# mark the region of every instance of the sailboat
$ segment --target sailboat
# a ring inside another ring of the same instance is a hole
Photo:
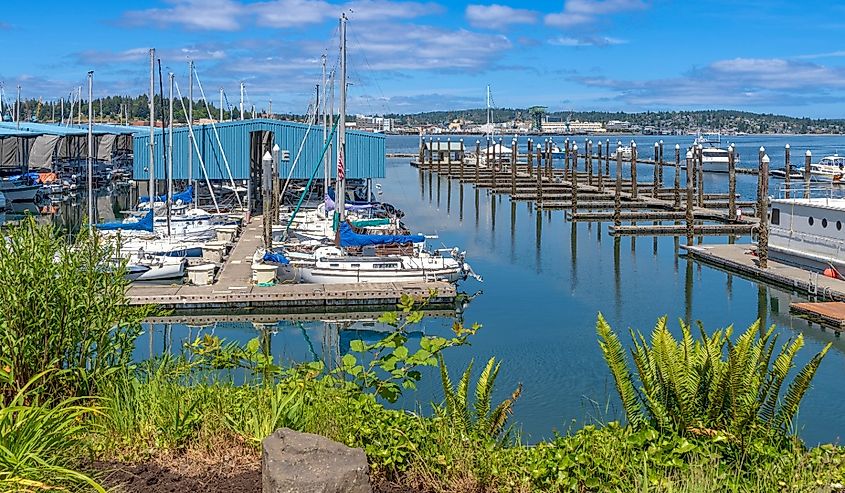
[[[345,129],[346,98],[346,14],[340,18],[340,69],[341,73],[340,90],[340,116],[337,143],[337,174],[338,186],[332,224],[337,224],[336,245],[318,247],[310,257],[303,257],[298,268],[302,280],[306,282],[331,284],[356,282],[365,283],[421,281],[433,281],[438,280],[456,282],[471,275],[479,279],[464,260],[464,254],[455,249],[443,249],[432,252],[425,249],[425,236],[417,235],[362,234],[356,232],[347,218],[345,167],[346,134]],[[266,254],[260,260],[267,261]]]

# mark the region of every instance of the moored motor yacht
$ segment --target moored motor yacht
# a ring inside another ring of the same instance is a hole
[[[810,164],[810,170],[811,180],[821,182],[827,182],[836,184],[845,183],[845,157],[836,154],[824,157],[817,163]]]
[[[770,200],[770,230],[768,246],[770,258],[816,271],[822,271],[831,267],[840,272],[845,272],[845,211],[845,198],[781,198]]]

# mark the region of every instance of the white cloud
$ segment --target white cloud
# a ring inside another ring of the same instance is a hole
[[[642,106],[687,107],[698,105],[723,108],[729,106],[800,105],[826,101],[840,97],[845,90],[845,69],[824,66],[808,62],[775,58],[767,59],[736,58],[727,60],[721,60],[693,70],[681,77],[643,81],[617,80],[601,77],[576,77],[572,79],[584,85],[610,91],[610,98]]]
[[[132,25],[147,25],[152,24],[164,27],[176,25],[192,30],[212,30],[229,31],[238,30],[241,26],[241,18],[245,13],[245,6],[233,0],[165,0],[171,6],[167,8],[157,8],[125,12],[122,19],[126,23]]]
[[[626,40],[604,36],[579,38],[567,37],[562,36],[548,40],[550,44],[558,46],[577,47],[587,47],[591,46],[598,47],[602,47],[615,45],[626,44]]]
[[[470,24],[479,28],[489,28],[496,29],[515,24],[532,24],[536,22],[538,18],[538,13],[534,11],[526,9],[518,9],[503,5],[496,4],[488,5],[481,5],[471,4],[466,7],[465,15]]]
[[[332,3],[325,0],[269,0],[252,3],[242,0],[165,0],[170,6],[166,8],[158,8],[127,12],[123,15],[122,22],[132,25],[180,26],[192,30],[234,31],[244,28],[248,22],[261,26],[276,28],[297,28],[321,23],[339,17],[344,11],[352,21],[381,21],[397,19],[408,19],[441,12],[443,8],[436,4],[409,1],[375,0],[352,0],[342,3]]]
[[[627,11],[642,10],[649,6],[644,0],[566,0],[563,11],[558,13],[547,14],[544,19],[545,24],[554,27],[570,27],[589,23],[593,21],[598,17],[604,15],[609,15]]]

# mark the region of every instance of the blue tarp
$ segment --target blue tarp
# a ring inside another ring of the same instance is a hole
[[[374,245],[379,245],[403,243],[419,243],[425,241],[424,235],[368,235],[355,233],[352,228],[348,223],[345,222],[340,224],[340,246],[345,247],[356,247]]]
[[[136,222],[115,222],[99,224],[95,226],[101,230],[125,230],[146,231],[153,232],[154,228],[153,211],[151,210],[142,218]]]
[[[262,259],[265,262],[271,262],[283,265],[288,265],[289,261],[283,254],[275,252],[266,251]]]
[[[190,186],[184,190],[173,195],[173,201],[174,203],[181,200],[184,203],[191,203],[193,196],[193,186]],[[154,197],[156,201],[164,202],[167,198],[166,194]],[[149,196],[142,196],[138,199],[140,203],[144,203],[149,201]]]

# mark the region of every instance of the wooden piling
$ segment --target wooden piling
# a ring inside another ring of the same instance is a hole
[[[477,187],[477,185],[479,180],[480,160],[480,140],[476,140],[476,150],[475,171],[474,169],[475,176],[475,180],[474,180]]]
[[[537,183],[536,189],[537,197],[536,201],[538,210],[538,218],[539,216],[539,209],[541,209],[543,204],[543,194],[542,171],[541,150],[538,144],[537,151],[537,171],[536,175]]]
[[[769,235],[768,226],[768,183],[770,158],[765,153],[761,159],[761,166],[759,172],[761,183],[760,194],[758,206],[759,229],[757,253],[760,268],[765,270],[768,266],[768,239]]]
[[[621,213],[621,195],[622,173],[622,148],[621,142],[617,144],[616,155],[616,176],[614,200],[614,225],[618,227],[621,223],[620,215]]]
[[[729,181],[729,195],[728,199],[729,203],[729,220],[736,220],[737,216],[736,205],[736,170],[735,147],[732,143],[729,147],[728,165]]]
[[[605,174],[608,178],[609,180],[610,176],[610,140],[606,138],[605,149]]]
[[[654,167],[653,171],[652,194],[652,198],[658,198],[659,181],[658,180],[659,159],[659,146],[656,141],[654,144]]]
[[[675,148],[675,156],[674,179],[674,207],[677,211],[681,209],[680,192],[680,145],[676,143]]]
[[[631,199],[636,200],[638,196],[637,175],[637,147],[636,142],[632,140],[631,143],[631,180],[632,184],[631,191]]]
[[[421,131],[420,142],[419,155],[418,162],[421,167],[424,163],[424,158],[425,154],[424,152],[425,148],[424,137],[423,138],[422,133]]]
[[[570,171],[570,142],[568,138],[564,141],[564,180],[568,180]]]
[[[433,139],[433,138],[429,137],[429,163],[428,167],[429,171],[433,169],[434,163]]]
[[[700,143],[697,149],[697,162],[696,166],[697,178],[697,185],[698,207],[704,207],[704,202],[703,159],[703,147]]]
[[[517,141],[515,137],[512,141],[511,162],[510,166],[511,170],[511,196],[516,194],[517,165]]]
[[[811,166],[812,154],[810,150],[807,150],[805,154],[804,177],[804,198],[809,200],[810,196]]]
[[[587,174],[587,184],[592,187],[592,143],[589,139],[585,138],[584,145],[585,160],[584,161],[585,171]]]
[[[527,165],[528,175],[530,179],[533,174],[533,140],[529,138],[527,144]]]
[[[693,187],[694,167],[694,157],[692,151],[688,151],[686,155],[686,169],[687,173],[686,180],[686,222],[687,228],[686,232],[687,240],[687,245],[692,245],[693,240],[694,226],[693,197]]]
[[[757,197],[755,203],[755,216],[759,218],[760,216],[760,198],[763,192],[762,187],[762,177],[759,172],[763,166],[762,160],[765,155],[765,148],[761,146],[758,152],[758,164],[757,187]]]
[[[664,152],[664,144],[663,140],[659,140],[659,164],[660,162],[658,173],[659,183],[659,187],[662,188],[664,181],[663,174],[663,169],[665,165]]]
[[[578,191],[578,175],[577,171],[578,155],[578,149],[577,145],[573,145],[573,160],[574,158],[573,167],[573,172],[571,182],[572,189],[571,197],[572,213],[573,215],[577,213],[578,205],[577,197]],[[585,148],[585,166],[588,159]]]
[[[597,143],[597,183],[599,191],[602,192],[604,191],[603,176],[603,171],[602,173],[603,165],[603,161],[602,144],[599,140]]]
[[[552,152],[553,142],[550,138],[546,150],[546,170],[547,176],[551,182],[553,178]]]
[[[784,149],[785,157],[785,176],[784,178],[785,198],[790,199],[790,175],[791,171],[790,154],[790,146],[787,142]]]

